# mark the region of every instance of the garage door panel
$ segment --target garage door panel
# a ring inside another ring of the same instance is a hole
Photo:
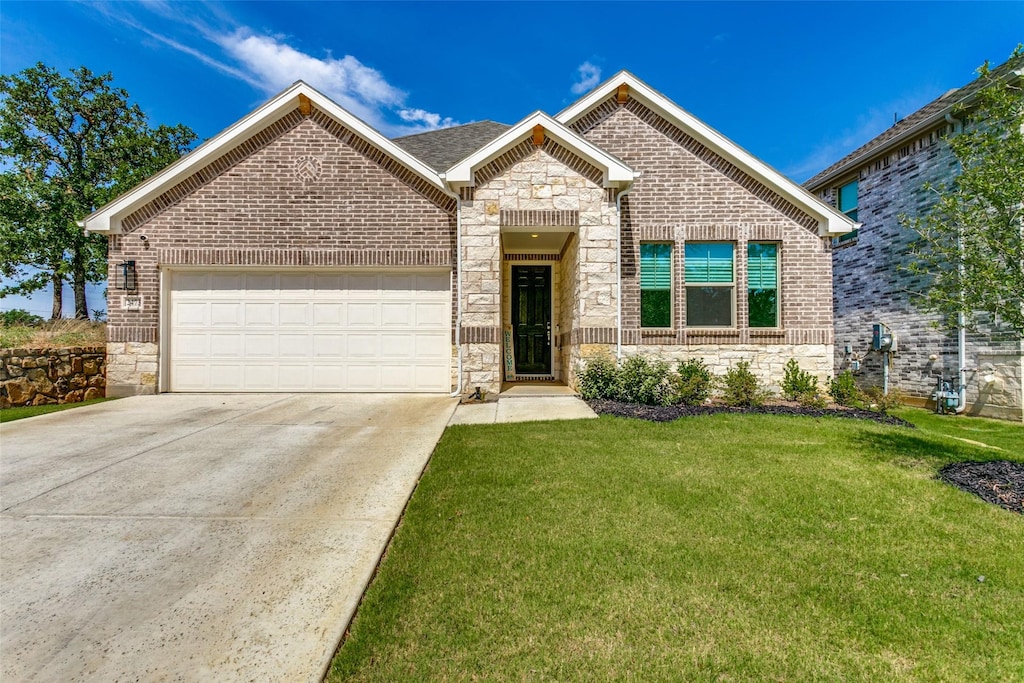
[[[181,272],[171,273],[170,390],[184,391],[447,391],[450,384],[451,340],[450,272],[317,272],[265,271]]]
[[[283,327],[293,326],[300,327],[307,327],[310,320],[310,304],[306,303],[290,302],[281,302],[278,307],[278,316],[279,324]]]

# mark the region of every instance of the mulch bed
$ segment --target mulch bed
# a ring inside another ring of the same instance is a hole
[[[767,405],[745,408],[739,408],[720,405],[690,406],[650,406],[599,399],[586,401],[596,413],[659,422],[673,421],[681,417],[717,414],[722,413],[735,413],[848,418],[874,421],[882,424],[915,428],[914,425],[897,417],[874,411],[846,408],[829,408],[819,409],[793,405]]]
[[[1024,514],[1024,463],[1005,461],[974,462],[969,461],[949,464],[940,469],[938,475],[941,480],[980,497],[985,501],[1019,514]]]

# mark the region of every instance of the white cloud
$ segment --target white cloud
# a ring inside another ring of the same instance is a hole
[[[601,68],[588,61],[586,61],[577,68],[579,81],[572,85],[571,90],[573,94],[580,95],[590,90],[600,83],[601,77]]]
[[[180,14],[176,5],[163,3],[141,5],[162,18],[167,31],[176,25],[192,35],[170,37],[152,30],[134,16],[99,3],[97,8],[109,17],[141,32],[165,45],[197,59],[225,74],[243,81],[267,94],[279,92],[299,80],[306,81],[349,111],[386,135],[397,136],[432,130],[459,124],[453,118],[406,105],[408,94],[390,83],[379,71],[367,66],[353,55],[316,57],[293,47],[282,37],[258,33],[234,23],[220,10],[211,17],[222,28],[214,28],[192,13]],[[225,54],[220,59],[210,54],[211,42]],[[198,46],[187,44],[198,40],[206,43]]]

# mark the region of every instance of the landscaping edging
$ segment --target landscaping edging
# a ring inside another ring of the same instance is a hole
[[[883,424],[915,428],[913,424],[897,417],[878,412],[849,408],[827,408],[821,409],[798,406],[768,405],[744,408],[719,405],[687,406],[652,406],[625,403],[603,399],[586,401],[598,415],[612,415],[658,422],[667,422],[686,416],[708,415],[722,413],[734,413],[807,416],[812,417],[833,417],[868,420]]]
[[[106,346],[84,346],[54,349],[26,348],[0,349],[0,408],[23,406],[72,403],[104,397],[106,392]]]

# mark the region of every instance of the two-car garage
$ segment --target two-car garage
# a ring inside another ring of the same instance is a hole
[[[448,392],[451,385],[451,270],[307,270],[235,269],[201,270],[166,270],[169,300],[167,346],[161,351],[166,361],[163,390],[193,392],[292,392]]]

